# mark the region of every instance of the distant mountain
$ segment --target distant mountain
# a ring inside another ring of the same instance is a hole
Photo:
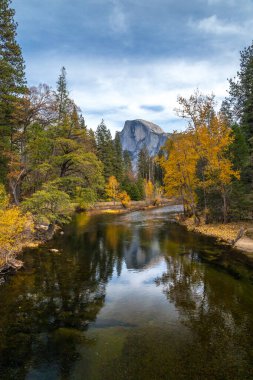
[[[156,156],[160,149],[164,144],[167,139],[170,135],[169,133],[166,133],[157,125],[147,121],[139,119],[130,121],[131,120],[126,121],[123,130],[119,134],[123,150],[128,150],[131,155],[133,164],[133,168],[136,169],[137,165],[138,155],[141,149],[146,146],[151,157],[152,156]]]

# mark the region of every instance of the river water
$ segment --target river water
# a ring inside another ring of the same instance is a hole
[[[120,215],[77,215],[72,224],[67,227],[64,236],[58,236],[47,245],[24,253],[25,269],[14,276],[9,276],[0,288],[0,379],[52,380],[56,379],[91,380],[210,380],[241,380],[253,379],[253,272],[244,265],[240,256],[229,249],[218,245],[215,241],[186,231],[183,227],[171,222],[173,207]],[[60,253],[50,253],[49,248],[57,248]]]

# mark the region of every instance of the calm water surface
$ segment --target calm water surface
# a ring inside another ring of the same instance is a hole
[[[62,236],[58,237],[46,247],[23,253],[27,268],[14,276],[8,277],[0,289],[0,379],[22,379],[125,380],[175,380],[241,380],[253,379],[253,274],[231,250],[217,245],[213,240],[198,236],[171,222],[170,207],[156,210],[122,215],[88,216],[84,214],[78,215]],[[51,247],[61,250],[59,255],[48,252]]]

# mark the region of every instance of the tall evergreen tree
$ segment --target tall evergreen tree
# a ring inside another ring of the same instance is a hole
[[[229,90],[229,98],[226,99],[227,106],[228,106],[234,119],[239,122],[248,140],[253,136],[253,42],[250,46],[242,50],[240,54],[240,69],[237,73],[236,78],[230,79],[229,82],[230,87]]]
[[[140,151],[138,155],[137,169],[138,171],[138,177],[144,179],[148,180],[151,179],[151,175],[150,158],[148,150],[146,146],[144,146]]]
[[[252,208],[253,170],[253,43],[240,52],[240,68],[235,78],[229,80],[229,97],[225,99],[222,106],[222,110],[230,122],[231,128],[233,129],[235,137],[235,142],[233,146],[234,161],[234,165],[238,167],[238,164],[241,163],[240,167],[241,175],[241,181],[240,186],[236,185],[233,190],[235,190],[232,194],[232,199],[235,211],[237,209],[242,214],[247,215]],[[242,203],[240,199],[247,201]]]
[[[119,132],[116,132],[114,143],[115,156],[114,159],[114,170],[115,176],[120,183],[122,182],[123,178],[123,155],[122,146],[121,144]]]
[[[8,159],[13,151],[18,150],[15,139],[18,129],[13,119],[13,113],[19,102],[21,96],[26,93],[25,68],[23,59],[21,49],[16,40],[16,34],[17,24],[14,20],[15,11],[11,7],[11,0],[0,0],[0,179],[5,181],[7,173],[7,165]]]
[[[67,89],[66,71],[65,67],[62,67],[61,72],[58,79],[57,84],[56,98],[57,104],[58,122],[64,121],[63,120],[66,115],[68,111],[68,106],[70,102],[69,97],[69,93]]]
[[[131,156],[130,152],[126,150],[124,150],[123,153],[123,169],[124,177],[131,178],[133,177],[133,172]]]
[[[96,132],[97,151],[98,157],[102,162],[104,166],[104,176],[106,180],[107,182],[109,178],[109,177],[113,175],[114,175],[114,163],[115,151],[113,142],[110,130],[107,128],[105,124],[103,118],[101,122],[98,126]]]

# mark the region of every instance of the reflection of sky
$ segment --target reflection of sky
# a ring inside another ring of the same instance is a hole
[[[175,322],[177,318],[177,313],[173,305],[169,303],[165,296],[161,291],[161,288],[156,286],[155,279],[167,270],[167,265],[164,259],[160,258],[158,262],[152,266],[142,271],[132,270],[128,270],[124,263],[120,277],[118,277],[115,270],[112,279],[108,285],[106,291],[106,298],[105,305],[98,316],[97,321],[98,325],[104,319],[112,321],[112,324],[119,322],[129,323],[139,325],[147,323],[159,323],[164,322],[168,323]]]
[[[100,326],[104,324],[107,326],[115,326],[125,324],[132,324],[140,326],[144,324],[178,323],[178,314],[173,303],[168,302],[168,300],[160,287],[156,286],[155,279],[159,277],[168,270],[168,262],[165,260],[164,253],[161,248],[161,244],[159,232],[163,227],[167,229],[165,225],[170,217],[170,213],[181,210],[180,206],[171,206],[157,209],[146,212],[135,212],[119,216],[110,225],[115,225],[115,233],[119,232],[121,225],[133,232],[123,239],[123,262],[120,277],[115,267],[111,279],[106,288],[106,295],[105,304],[98,315],[95,325]]]

